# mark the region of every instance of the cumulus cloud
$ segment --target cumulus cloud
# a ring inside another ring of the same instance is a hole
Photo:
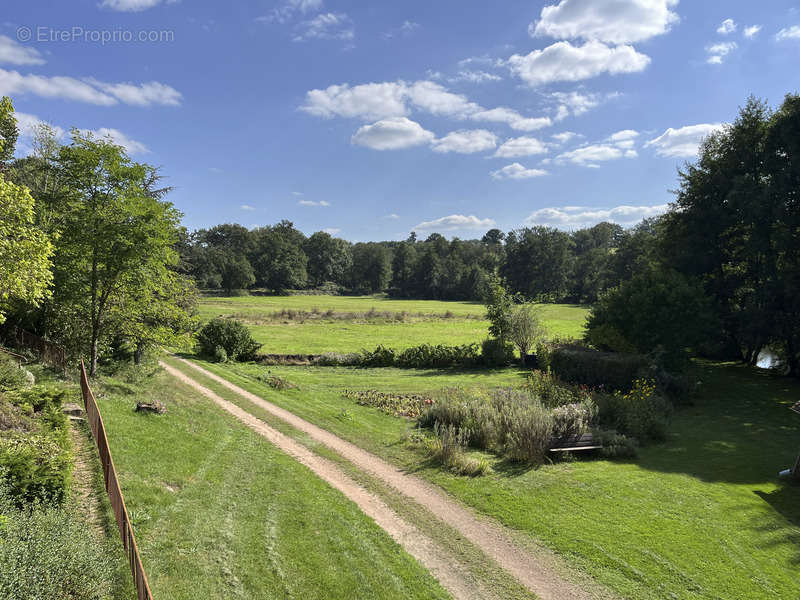
[[[689,158],[696,157],[702,140],[709,135],[725,126],[724,124],[719,123],[715,124],[701,124],[668,129],[661,135],[647,142],[644,147],[654,147],[657,155],[665,157],[676,157]]]
[[[563,144],[568,142],[574,138],[579,137],[579,134],[571,131],[559,132],[561,133],[553,134],[551,137],[556,140],[559,144]]]
[[[664,213],[670,208],[668,204],[649,206],[633,206],[623,205],[608,209],[568,206],[556,208],[550,207],[537,210],[531,213],[525,220],[525,224],[529,226],[538,225],[546,225],[566,229],[575,229],[589,226],[606,221],[626,226],[632,225],[646,218],[657,216]]]
[[[616,132],[608,137],[609,141],[614,142],[619,142],[632,140],[638,137],[640,135],[636,130],[627,129]]]
[[[379,121],[370,125],[363,125],[352,137],[352,143],[376,150],[391,150],[402,149],[431,143],[436,137],[433,133],[424,129],[420,124],[402,116]]]
[[[56,138],[61,140],[66,133],[66,130],[62,128],[47,122],[34,115],[16,111],[14,115],[17,121],[18,130],[20,139],[28,138],[32,138],[40,126],[46,124],[51,127]]]
[[[619,96],[617,92],[604,94],[598,93],[587,93],[575,91],[569,92],[553,92],[548,96],[558,104],[555,120],[559,121],[569,116],[579,116],[598,106],[603,102]]]
[[[274,9],[265,16],[257,17],[255,21],[266,22],[270,22],[285,23],[294,17],[298,13],[304,14],[321,10],[323,6],[323,0],[289,0],[286,4]]]
[[[736,31],[737,29],[737,25],[733,19],[727,18],[729,19],[725,19],[717,29],[717,33],[723,35],[727,35]]]
[[[401,80],[394,82],[368,83],[352,86],[348,84],[332,85],[325,89],[315,89],[307,92],[305,102],[299,109],[317,117],[330,118],[334,117],[359,118],[369,121],[408,116],[413,109],[431,114],[460,120],[469,119],[476,121],[502,122],[519,131],[531,131],[550,125],[552,121],[547,117],[525,117],[513,109],[502,107],[487,109],[471,101],[464,95],[451,92],[439,83],[427,80],[410,83]]]
[[[355,36],[353,24],[349,16],[343,13],[320,13],[313,18],[302,22],[298,26],[292,41],[301,42],[311,39],[344,40],[352,40]]]
[[[302,199],[298,201],[298,204],[302,206],[319,207],[326,207],[330,206],[330,202],[323,200],[319,201],[315,201],[306,199]]]
[[[556,159],[559,163],[563,163],[567,162],[586,167],[597,168],[599,162],[605,162],[622,158],[634,158],[638,155],[635,150],[626,150],[617,145],[601,144],[595,144],[582,147],[558,155]]]
[[[435,152],[444,153],[452,152],[465,154],[469,154],[494,149],[497,144],[497,135],[487,130],[480,129],[476,130],[463,130],[451,132],[443,137],[435,140],[432,144],[432,148]]]
[[[745,37],[750,38],[754,37],[761,31],[762,27],[761,25],[752,25],[754,26],[749,26],[745,28],[743,32]]]
[[[534,131],[549,126],[553,123],[549,117],[538,117],[532,118],[523,116],[515,110],[505,107],[499,107],[492,109],[479,111],[469,115],[471,119],[477,121],[496,122],[505,123],[513,129],[520,131]]]
[[[5,63],[19,65],[40,65],[45,63],[45,61],[36,49],[24,46],[20,44],[15,40],[10,37],[4,35],[0,35],[0,63]]]
[[[530,86],[534,87],[560,81],[574,82],[592,78],[605,73],[612,74],[632,73],[643,71],[651,61],[649,57],[636,51],[632,46],[625,45],[610,47],[599,41],[589,41],[580,46],[573,46],[570,42],[562,41],[553,44],[541,50],[535,50],[526,55],[514,55],[509,58],[507,63],[512,72]]]
[[[546,36],[558,39],[575,39],[594,40],[616,44],[623,44],[643,41],[668,32],[672,26],[679,21],[679,16],[671,9],[678,5],[678,0],[562,0],[556,4],[543,7],[540,15],[540,19],[529,26],[529,33],[533,36]]]
[[[179,106],[182,96],[178,91],[167,85],[156,82],[143,83],[138,85],[129,83],[104,83],[91,79],[81,80],[65,76],[42,76],[30,74],[23,75],[16,71],[0,70],[0,95],[18,95],[31,94],[47,98],[55,98],[71,100],[106,106],[114,105],[120,102],[138,106],[149,106],[155,104]]]
[[[547,153],[547,148],[546,144],[536,138],[528,136],[520,136],[522,137],[512,138],[507,140],[498,148],[494,156],[504,158],[511,158],[543,154]]]
[[[424,221],[416,225],[412,230],[425,230],[448,231],[475,229],[484,229],[494,227],[495,221],[489,218],[481,219],[474,215],[466,215],[454,214],[430,221]]]
[[[548,174],[547,170],[527,168],[519,163],[515,162],[495,171],[491,172],[491,177],[498,180],[507,179],[513,179],[517,180],[534,178],[544,176]]]
[[[710,64],[721,64],[726,56],[739,46],[735,42],[723,42],[710,45],[706,47],[706,51],[708,54],[707,62]]]
[[[776,34],[775,39],[778,41],[782,41],[796,39],[800,39],[800,25],[795,25],[787,28],[783,28]]]

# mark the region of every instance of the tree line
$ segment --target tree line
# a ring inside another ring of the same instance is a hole
[[[193,277],[200,288],[221,290],[230,293],[238,289],[258,288],[280,293],[290,290],[319,289],[358,294],[386,293],[401,298],[482,301],[486,296],[492,276],[500,274],[512,291],[536,300],[588,303],[596,301],[600,294],[636,273],[640,256],[654,236],[654,221],[646,221],[627,231],[619,225],[606,222],[568,233],[554,228],[540,226],[523,228],[505,233],[497,229],[488,230],[480,239],[464,240],[456,238],[449,240],[437,232],[420,241],[414,232],[404,241],[352,243],[321,231],[307,237],[289,221],[284,220],[274,225],[250,230],[240,224],[224,224],[185,234],[178,247],[183,272]]]

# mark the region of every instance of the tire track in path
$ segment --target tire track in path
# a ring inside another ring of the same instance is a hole
[[[516,543],[503,526],[479,516],[451,498],[441,490],[413,475],[403,472],[395,466],[278,406],[273,404],[190,361],[177,357],[173,358],[223,386],[337,453],[361,470],[375,477],[428,510],[471,542],[542,600],[580,600],[594,598],[593,594],[566,580],[523,547]],[[169,372],[202,387],[187,376],[162,362]],[[264,423],[240,408],[232,405],[241,414],[267,428]],[[316,459],[323,460],[290,438],[285,438]],[[429,567],[438,579],[441,573],[434,567]],[[332,462],[327,464],[339,470]],[[446,587],[446,583],[440,577],[440,581]],[[370,494],[361,488],[361,492]]]

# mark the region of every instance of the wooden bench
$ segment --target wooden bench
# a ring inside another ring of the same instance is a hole
[[[586,433],[581,435],[552,438],[550,444],[550,452],[569,452],[600,449],[603,447],[594,438],[592,433]]]

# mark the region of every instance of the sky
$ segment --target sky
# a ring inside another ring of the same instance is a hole
[[[67,143],[73,126],[124,145],[133,159],[160,166],[187,227],[195,229],[233,221],[252,228],[288,219],[307,234],[321,230],[354,241],[404,239],[412,231],[475,239],[494,226],[506,231],[524,226],[545,225],[571,230],[607,220],[627,226],[665,211],[678,184],[677,169],[695,158],[701,138],[732,119],[751,93],[777,107],[786,93],[800,92],[800,9],[794,0],[547,0],[456,0],[418,1],[296,0],[220,2],[216,0],[5,0],[0,20],[0,94],[13,98],[21,131],[17,155],[30,153],[32,132],[41,120],[50,123]]]

